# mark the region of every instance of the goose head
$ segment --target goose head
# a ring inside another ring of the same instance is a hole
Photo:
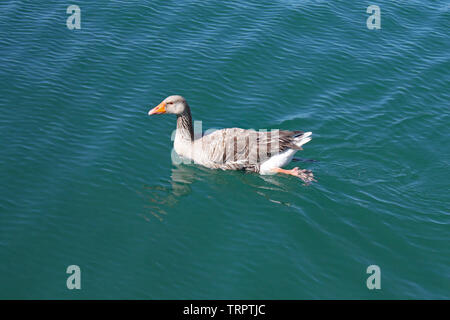
[[[185,98],[179,95],[173,95],[164,99],[159,105],[152,109],[148,112],[148,115],[161,114],[165,114],[165,113],[178,115],[182,114],[187,110],[188,106],[186,101]]]

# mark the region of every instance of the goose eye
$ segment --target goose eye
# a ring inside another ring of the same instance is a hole
[[[167,102],[167,104],[173,104],[173,102]]]

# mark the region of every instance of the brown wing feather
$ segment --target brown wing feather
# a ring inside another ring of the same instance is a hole
[[[259,165],[272,156],[282,152],[288,149],[295,149],[300,150],[301,148],[294,144],[294,138],[299,137],[304,133],[301,131],[290,131],[284,130],[262,131],[248,130],[237,128],[230,128],[216,131],[202,137],[202,151],[206,156],[208,160],[208,166],[214,168],[237,170],[259,171]]]

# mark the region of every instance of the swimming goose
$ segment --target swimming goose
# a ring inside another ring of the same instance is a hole
[[[178,95],[172,95],[163,100],[159,105],[149,111],[148,115],[165,114],[177,114],[177,125],[174,142],[174,149],[177,154],[196,163],[212,169],[252,171],[261,174],[268,174],[281,173],[295,176],[302,179],[306,184],[314,180],[311,170],[302,170],[297,167],[290,170],[281,168],[291,162],[294,155],[298,150],[302,150],[302,146],[311,140],[311,132],[279,130],[265,131],[248,130],[237,128],[230,128],[218,130],[208,134],[201,134],[197,137],[194,133],[190,108],[185,99]]]

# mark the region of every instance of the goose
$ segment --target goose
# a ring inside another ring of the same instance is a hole
[[[300,178],[307,184],[315,180],[313,174],[310,170],[303,170],[296,167],[290,170],[281,168],[290,163],[297,151],[302,150],[302,146],[311,140],[311,132],[280,130],[271,130],[273,131],[235,128],[228,128],[219,130],[206,134],[194,134],[191,112],[190,108],[185,98],[179,95],[171,95],[149,111],[147,115],[173,114],[177,115],[177,124],[174,142],[174,151],[183,158],[212,169],[233,170],[240,170],[254,172],[264,175],[276,173],[290,175]]]

